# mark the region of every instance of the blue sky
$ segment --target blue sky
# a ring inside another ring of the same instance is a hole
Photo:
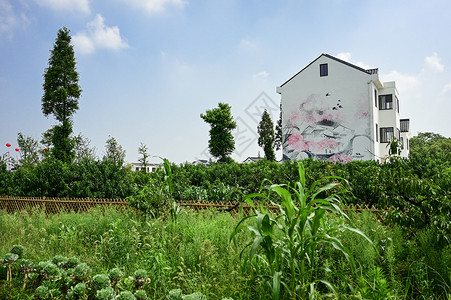
[[[366,68],[378,68],[383,81],[395,80],[400,93],[401,117],[411,119],[412,135],[429,130],[451,138],[451,41],[449,37],[451,0],[370,1],[354,0],[281,1],[245,0],[240,1],[146,0],[0,0],[0,155],[7,151],[6,142],[16,147],[17,132],[40,139],[42,133],[56,123],[52,116],[44,117],[41,111],[43,74],[58,30],[64,26],[70,29],[76,53],[77,67],[83,92],[79,102],[80,108],[74,116],[74,131],[89,138],[99,157],[103,155],[105,141],[112,135],[125,148],[129,163],[138,159],[137,149],[142,142],[148,146],[151,155],[166,157],[177,163],[207,158],[208,126],[199,115],[221,102],[229,103],[238,124],[236,150],[232,158],[240,161],[263,152],[257,145],[256,130],[259,115],[266,106],[272,112],[274,122],[278,116],[276,109],[280,99],[275,89],[322,53],[327,53]]]

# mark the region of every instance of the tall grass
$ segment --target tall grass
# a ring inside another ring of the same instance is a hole
[[[274,223],[270,246],[274,248],[273,273],[266,273],[271,267],[266,263],[272,255],[270,250],[267,260],[264,252],[255,250],[253,261],[249,260],[248,268],[242,272],[240,253],[248,243],[253,245],[256,237],[249,229],[235,232],[236,247],[230,246],[229,239],[240,219],[225,213],[208,211],[203,214],[179,213],[177,220],[141,217],[134,212],[122,213],[113,209],[104,211],[94,210],[81,214],[60,214],[47,216],[41,211],[23,212],[10,215],[0,210],[0,260],[17,244],[25,246],[24,258],[30,259],[35,263],[54,260],[55,256],[76,257],[91,268],[90,278],[98,274],[109,274],[116,267],[123,273],[123,280],[117,284],[118,293],[129,290],[135,285],[130,279],[139,268],[145,270],[150,280],[143,287],[150,299],[165,299],[171,290],[180,288],[184,295],[200,292],[210,299],[229,297],[236,299],[267,299],[272,297],[272,285],[280,279],[280,298],[287,299],[293,296],[290,279],[297,278],[296,285],[302,285],[296,292],[297,296],[327,296],[331,292],[323,282],[329,282],[334,288],[336,298],[379,299],[391,298],[400,299],[446,299],[450,297],[451,265],[451,247],[441,245],[432,229],[418,231],[415,237],[404,235],[399,226],[387,227],[376,221],[370,213],[348,213],[350,221],[373,241],[373,246],[363,237],[344,228],[348,221],[340,220],[335,213],[323,215],[316,232],[312,231],[321,213],[314,210],[307,218],[304,240],[296,238],[290,240],[289,231],[283,232],[283,226],[290,230],[288,218],[272,216],[247,219],[240,224],[261,230],[261,234],[269,235],[268,220]],[[7,283],[7,267],[0,265],[0,299],[29,299],[36,288],[30,279],[23,291],[24,276],[19,274],[18,264],[13,269],[12,284]],[[335,228],[333,236],[353,259],[355,267],[353,273],[348,258],[330,242],[322,239],[312,239],[317,234],[328,234],[332,237],[330,230]],[[285,246],[292,242],[306,250],[295,253]],[[290,255],[295,257],[295,275],[291,273]],[[302,223],[298,221],[294,227],[296,235]],[[299,262],[303,257],[304,273]],[[292,221],[300,213],[292,214]],[[309,290],[313,282],[315,290]]]
[[[238,255],[229,245],[228,239],[237,221],[227,213],[206,212],[202,214],[180,213],[176,221],[141,217],[132,212],[122,213],[113,209],[104,211],[94,210],[81,214],[62,214],[45,216],[44,212],[35,210],[31,213],[23,212],[10,215],[0,210],[0,257],[8,253],[13,245],[20,244],[25,247],[25,257],[36,262],[51,260],[57,255],[68,257],[76,257],[82,262],[87,263],[92,270],[92,274],[107,274],[117,266],[124,274],[124,278],[132,276],[137,269],[146,269],[150,281],[145,287],[148,295],[153,299],[164,299],[171,289],[181,288],[185,294],[201,292],[212,298],[231,297],[239,300],[247,297],[246,282],[238,272]],[[0,282],[6,278],[6,272],[0,266]],[[119,291],[129,289],[125,282],[118,284]],[[246,235],[242,235],[241,240],[247,239]]]

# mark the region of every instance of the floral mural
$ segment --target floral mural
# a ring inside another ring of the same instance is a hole
[[[285,125],[283,131],[284,159],[301,159],[311,157],[338,162],[347,162],[355,159],[359,159],[369,155],[370,136],[368,119],[369,117],[369,103],[368,98],[364,95],[356,101],[345,101],[341,99],[334,99],[328,92],[324,95],[312,94],[300,102],[300,105],[284,112]],[[356,141],[358,141],[358,147],[356,147]]]

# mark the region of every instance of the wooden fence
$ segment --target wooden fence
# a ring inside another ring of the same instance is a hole
[[[34,207],[42,209],[48,214],[53,214],[61,212],[77,212],[75,213],[85,212],[94,207],[103,209],[110,207],[114,207],[120,210],[124,210],[130,207],[127,200],[119,199],[102,199],[80,198],[58,198],[18,197],[0,196],[0,210],[5,210],[9,213],[12,213],[23,210],[31,211]],[[179,205],[189,211],[198,212],[203,211],[208,209],[228,213],[234,215],[241,213],[246,216],[252,212],[251,206],[244,202],[231,201],[227,202],[191,201],[177,201]],[[347,205],[342,209],[346,212],[353,211],[358,212],[367,211],[373,213],[376,218],[380,221],[384,221],[384,216],[385,210],[376,209],[374,206],[362,205]],[[267,203],[263,203],[264,207],[277,215],[278,207]]]
[[[0,196],[0,210],[5,210],[9,213],[13,213],[18,211],[25,210],[30,211],[34,208],[42,209],[48,214],[53,214],[61,212],[86,212],[90,209],[96,207],[100,208],[115,207],[121,210],[128,208],[128,203],[126,200],[118,199],[102,199],[80,198],[69,198],[25,197],[18,197]]]

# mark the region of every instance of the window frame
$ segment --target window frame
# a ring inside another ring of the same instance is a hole
[[[393,108],[393,95],[391,94],[385,94],[383,95],[379,95],[379,110],[392,110]]]
[[[328,76],[328,65],[326,62],[325,64],[321,64],[319,65],[320,67],[320,77],[324,77]]]
[[[379,128],[377,122],[376,125],[376,142],[379,142]]]
[[[378,93],[376,89],[374,89],[374,95],[375,107],[378,108]]]
[[[380,130],[380,143],[389,143],[393,141],[395,137],[394,127],[381,127]],[[391,132],[391,136],[390,134]]]

